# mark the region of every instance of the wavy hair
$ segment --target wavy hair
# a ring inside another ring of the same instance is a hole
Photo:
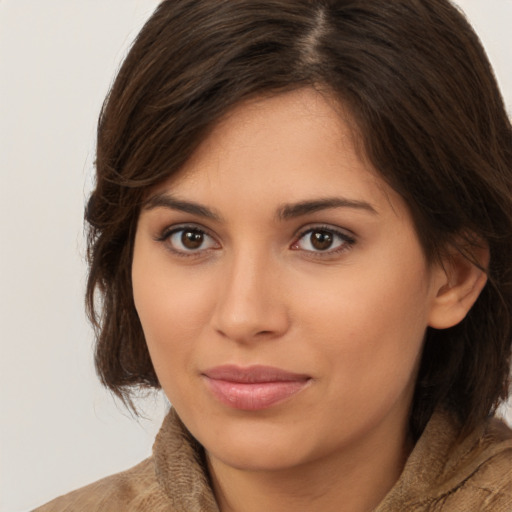
[[[137,387],[159,387],[134,305],[131,280],[132,251],[139,210],[147,191],[180,169],[222,116],[243,100],[263,94],[274,94],[306,86],[323,86],[352,113],[363,152],[385,180],[402,196],[409,207],[428,261],[434,261],[449,246],[471,259],[475,243],[483,241],[491,248],[487,284],[473,308],[459,325],[445,331],[428,328],[411,413],[411,429],[418,436],[435,408],[443,405],[456,413],[466,432],[483,420],[509,392],[512,300],[512,130],[493,72],[479,40],[462,13],[446,0],[180,0],[167,0],[160,3],[135,40],[105,100],[98,124],[96,171],[96,186],[87,205],[89,275],[87,289],[87,308],[97,332],[95,362],[101,381],[130,405],[130,392]]]

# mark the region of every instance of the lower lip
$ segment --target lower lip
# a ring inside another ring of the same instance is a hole
[[[235,409],[248,410],[260,410],[265,409],[282,402],[286,400],[299,392],[307,386],[309,380],[261,382],[257,383],[244,383],[213,379],[205,377],[209,388],[218,400],[224,404]]]

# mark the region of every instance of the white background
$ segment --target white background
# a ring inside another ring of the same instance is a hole
[[[131,466],[148,456],[165,407],[162,396],[143,401],[149,420],[135,420],[96,383],[92,362],[92,334],[82,309],[85,274],[82,211],[92,179],[95,127],[100,105],[127,47],[158,2],[151,0],[0,0],[0,346],[0,512],[25,511],[72,489]],[[512,108],[512,0],[459,0],[481,37],[493,63],[510,112]]]

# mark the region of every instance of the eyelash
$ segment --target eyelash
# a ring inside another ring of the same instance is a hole
[[[184,258],[199,257],[207,251],[217,250],[220,246],[210,234],[201,227],[193,225],[183,225],[165,229],[155,240],[158,242],[165,243],[168,249],[174,254]],[[300,251],[299,243],[306,235],[321,232],[332,235],[334,241],[336,238],[341,241],[340,246],[333,249],[328,248],[325,250],[304,250],[309,256],[318,257],[325,257],[329,255],[336,255],[350,250],[356,242],[355,238],[342,231],[329,226],[320,225],[307,228],[301,231],[290,247],[291,250]],[[188,233],[195,233],[209,238],[215,242],[216,247],[209,247],[204,249],[200,247],[196,250],[177,249],[173,247],[170,241],[173,236],[179,233]]]
[[[214,237],[210,235],[201,227],[193,225],[183,225],[170,228],[166,228],[156,239],[156,241],[166,244],[166,246],[171,252],[179,257],[188,258],[199,257],[204,254],[205,251],[216,250],[217,247],[209,248],[205,249],[199,248],[196,250],[186,250],[174,248],[171,243],[171,238],[178,233],[189,233],[196,233],[200,235],[205,236],[215,241]],[[219,244],[216,241],[215,243],[218,247]]]
[[[316,233],[321,233],[321,232],[333,235],[333,239],[338,238],[341,242],[339,246],[333,249],[328,248],[325,250],[305,250],[310,256],[317,257],[325,257],[329,255],[336,255],[350,250],[356,244],[356,239],[352,236],[345,232],[330,226],[322,225],[318,225],[316,226],[310,227],[301,231],[295,241],[291,246],[292,250],[300,250],[299,243],[306,235]]]

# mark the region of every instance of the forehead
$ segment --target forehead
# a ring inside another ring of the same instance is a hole
[[[354,199],[378,204],[377,210],[384,206],[401,209],[401,198],[387,185],[365,157],[358,144],[357,127],[346,109],[328,95],[309,87],[294,91],[250,100],[237,106],[221,119],[182,169],[156,189],[155,193],[170,192],[207,203],[228,198],[233,203],[239,200],[247,206],[250,199],[267,202],[284,203],[334,196],[349,196]]]

